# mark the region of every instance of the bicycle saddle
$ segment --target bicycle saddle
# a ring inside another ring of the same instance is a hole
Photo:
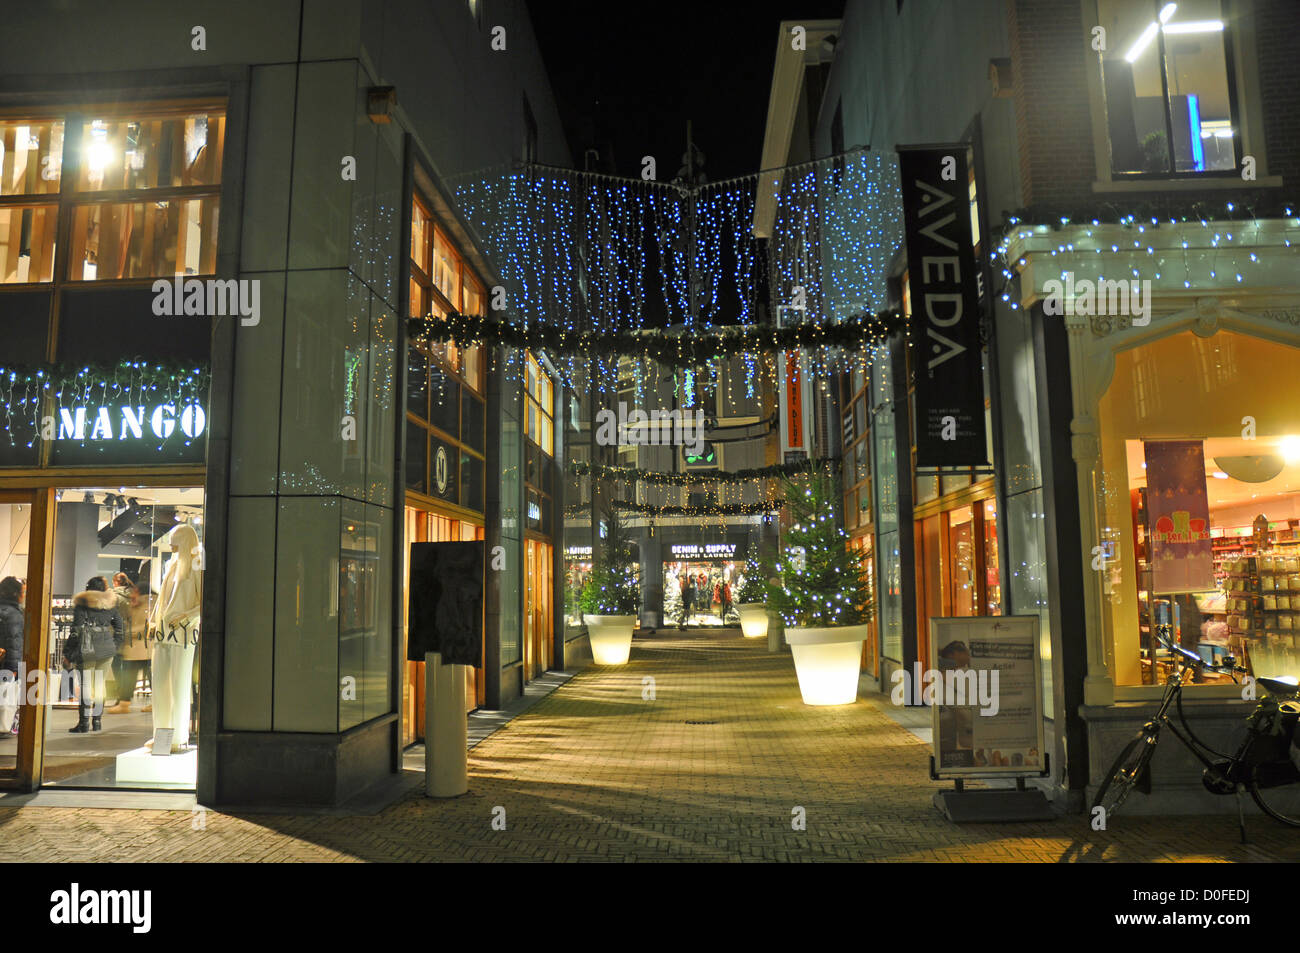
[[[1300,683],[1293,676],[1282,676],[1277,678],[1259,677],[1256,682],[1271,694],[1280,695],[1294,695],[1300,692]]]

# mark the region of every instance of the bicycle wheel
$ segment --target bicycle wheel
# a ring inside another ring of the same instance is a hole
[[[1153,755],[1155,744],[1149,742],[1144,732],[1129,742],[1113,763],[1105,781],[1099,789],[1093,801],[1093,809],[1099,806],[1104,809],[1107,819],[1115,813],[1135,788]]]
[[[1247,788],[1253,799],[1263,812],[1278,822],[1294,827],[1300,827],[1300,798],[1296,798],[1294,777],[1295,772],[1289,762],[1277,765],[1267,762],[1253,767]],[[1272,772],[1275,776],[1261,776],[1261,772]],[[1280,775],[1285,771],[1286,777]],[[1285,792],[1280,797],[1279,792]]]

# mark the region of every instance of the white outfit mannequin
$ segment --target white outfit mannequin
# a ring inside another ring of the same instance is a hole
[[[171,530],[162,546],[176,554],[167,563],[148,625],[152,648],[153,728],[172,728],[172,752],[178,751],[188,744],[194,655],[198,638],[202,585],[202,558],[196,531],[189,524],[181,523]]]

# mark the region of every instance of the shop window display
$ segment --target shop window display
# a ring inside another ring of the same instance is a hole
[[[50,694],[44,746],[43,783],[81,787],[193,789],[196,777],[199,658],[197,650],[201,635],[204,491],[199,487],[66,488],[57,492],[51,584],[51,625],[44,665]]]
[[[1296,349],[1224,330],[1207,339],[1186,331],[1117,355],[1114,379],[1101,403],[1104,530],[1103,590],[1109,609],[1102,620],[1109,630],[1108,665],[1117,685],[1160,684],[1169,673],[1171,660],[1156,627],[1169,626],[1178,645],[1215,663],[1230,655],[1256,676],[1300,675],[1300,412],[1300,383],[1280,370],[1295,365]],[[1228,676],[1204,672],[1199,683],[1228,683]],[[1261,423],[1243,427],[1243,415]]]

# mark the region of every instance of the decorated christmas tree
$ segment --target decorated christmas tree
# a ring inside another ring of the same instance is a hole
[[[684,608],[682,601],[680,587],[680,581],[677,577],[666,575],[664,579],[664,601],[663,616],[665,624],[670,623],[676,623],[682,620],[682,615]]]
[[[637,580],[637,558],[634,545],[615,511],[611,509],[605,512],[603,521],[607,527],[604,545],[600,548],[579,600],[580,611],[585,615],[633,615],[639,611],[639,584]]]
[[[738,604],[744,604],[763,603],[767,597],[767,588],[770,571],[756,550],[751,550],[741,575],[741,583],[734,596],[734,601]]]
[[[836,524],[836,505],[840,497],[838,482],[827,469],[816,469],[801,478],[786,481],[786,497],[791,524],[784,536],[784,549],[777,564],[780,583],[768,586],[769,605],[780,613],[786,626],[819,628],[862,624],[869,619],[871,598],[868,577],[859,551],[848,549],[848,535]]]

